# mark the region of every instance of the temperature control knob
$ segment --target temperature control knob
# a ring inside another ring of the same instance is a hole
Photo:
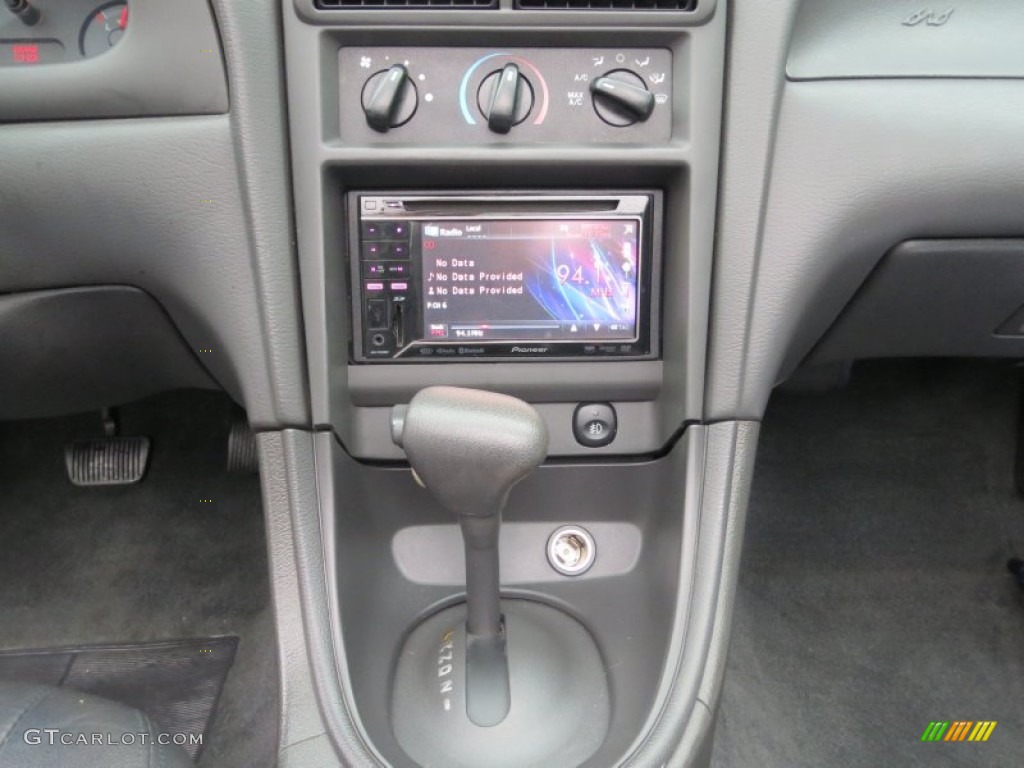
[[[521,74],[517,65],[509,62],[503,69],[492,72],[483,80],[478,91],[478,105],[483,115],[487,117],[489,130],[502,134],[508,133],[512,127],[524,121],[533,107],[534,99],[532,87],[527,79]]]
[[[621,69],[611,71],[591,81],[590,86],[594,108],[599,117],[612,126],[623,127],[647,120],[653,112],[655,105],[655,97],[647,88],[643,78],[632,70]]]
[[[364,85],[362,92],[362,105],[368,125],[374,130],[382,133],[405,124],[413,117],[418,105],[418,97],[416,87],[410,78],[406,67],[401,64],[395,64],[388,69],[380,71],[370,76]]]

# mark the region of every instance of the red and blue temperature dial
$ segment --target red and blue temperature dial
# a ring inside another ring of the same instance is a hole
[[[548,86],[539,69],[527,59],[504,52],[494,52],[481,57],[467,69],[461,81],[459,91],[459,104],[462,115],[468,125],[477,125],[480,121],[478,115],[495,131],[506,132],[495,126],[498,122],[493,110],[505,108],[510,112],[507,123],[514,125],[528,121],[535,125],[541,125],[547,117],[550,102]]]

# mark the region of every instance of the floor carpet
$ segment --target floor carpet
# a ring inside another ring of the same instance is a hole
[[[771,401],[762,431],[743,554],[730,653],[713,757],[714,768],[821,766],[1020,766],[1024,752],[1024,596],[1004,566],[1011,555],[1024,555],[1024,502],[1016,493],[1013,479],[1020,372],[1007,363],[926,361],[859,364],[847,389],[822,395],[777,394]],[[924,743],[920,739],[931,721],[998,721],[987,743]]]
[[[272,765],[276,750],[277,706],[276,657],[260,490],[257,476],[226,473],[226,442],[232,414],[232,405],[219,393],[183,390],[120,408],[121,434],[150,436],[152,443],[150,467],[143,481],[137,485],[79,488],[68,482],[62,448],[67,441],[103,435],[98,414],[0,424],[0,650],[146,642],[231,635],[239,638],[237,651],[199,764],[226,768]]]

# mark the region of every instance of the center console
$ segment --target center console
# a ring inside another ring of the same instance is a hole
[[[299,263],[315,438],[310,448],[316,509],[295,546],[309,607],[303,623],[316,668],[311,678],[330,747],[342,764],[452,767],[660,765],[681,749],[699,756],[710,742],[710,719],[699,703],[719,587],[714,564],[725,554],[726,518],[706,510],[731,482],[713,458],[738,439],[736,431],[702,425],[726,21],[724,1],[665,3],[472,3],[462,7],[289,0],[283,9]]]

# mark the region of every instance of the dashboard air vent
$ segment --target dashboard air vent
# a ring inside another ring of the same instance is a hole
[[[697,5],[697,0],[515,0],[515,8],[528,10],[613,11],[684,11],[689,12],[695,10]]]
[[[386,10],[417,9],[497,9],[499,0],[315,0],[315,7],[321,10]]]

